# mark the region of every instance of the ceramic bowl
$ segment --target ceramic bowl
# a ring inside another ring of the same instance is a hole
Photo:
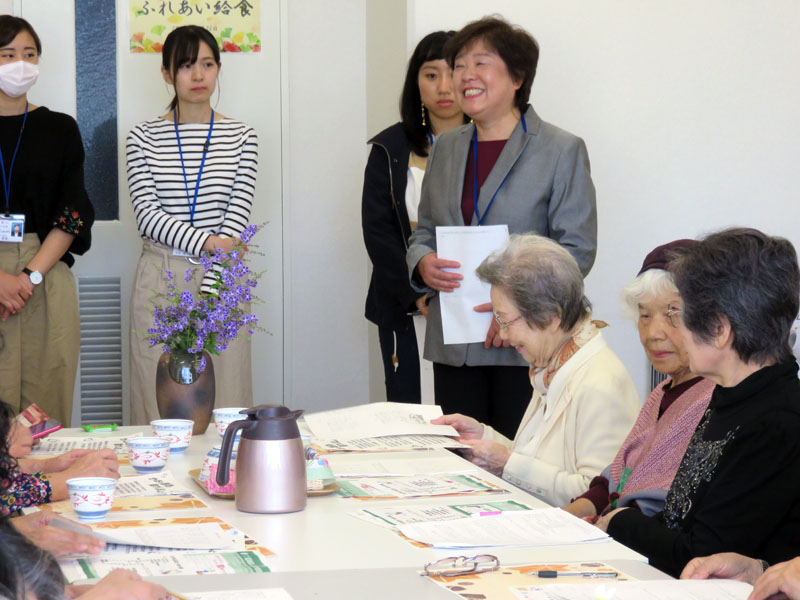
[[[247,408],[243,407],[240,407],[238,408],[222,408],[214,409],[213,412],[216,429],[219,434],[222,438],[228,426],[233,422],[247,419],[247,415],[241,414],[238,412]],[[241,430],[239,430],[234,441],[237,444],[241,437]]]
[[[116,480],[111,478],[95,477],[83,477],[66,480],[71,505],[80,520],[87,521],[102,520],[110,510],[112,505]]]
[[[170,452],[173,454],[179,454],[183,453],[190,443],[192,436],[193,421],[184,419],[159,419],[150,422],[154,436],[170,439]]]
[[[127,440],[129,458],[132,466],[137,472],[142,474],[159,472],[163,469],[167,462],[170,450],[170,440],[164,437],[134,437]]]

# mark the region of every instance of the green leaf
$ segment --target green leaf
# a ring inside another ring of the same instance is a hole
[[[220,35],[222,39],[229,38],[231,35],[232,31],[232,27],[228,27],[228,28],[222,30],[220,34]]]
[[[259,37],[255,33],[249,32],[246,34],[250,44],[258,44],[259,42]]]
[[[251,52],[252,46],[245,44],[241,44],[240,47],[241,52]]]
[[[153,41],[149,38],[144,38],[142,42],[143,48],[148,49],[152,47]]]
[[[155,34],[153,35],[159,36],[165,31],[166,27],[165,25],[156,25],[151,28],[150,33]]]

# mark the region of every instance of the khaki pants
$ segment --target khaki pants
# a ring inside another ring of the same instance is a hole
[[[167,269],[174,273],[177,292],[190,290],[194,295],[198,293],[203,271],[202,266],[190,264],[184,257],[174,256],[171,249],[166,249],[148,241],[144,241],[142,253],[137,268],[130,307],[131,323],[130,350],[130,384],[131,424],[142,425],[159,418],[155,392],[156,365],[163,351],[161,346],[150,347],[146,331],[153,326],[153,299],[156,291],[165,294],[169,291],[163,277]],[[213,356],[216,386],[215,407],[251,407],[252,402],[251,344],[249,334],[243,330],[238,338],[219,356]],[[195,279],[186,284],[184,279],[187,268],[196,269]],[[158,304],[164,306],[166,299],[157,299]]]
[[[80,349],[80,324],[76,284],[72,273],[65,263],[60,261],[45,275],[42,283],[34,287],[34,293],[19,314],[10,316],[6,322],[0,322],[0,398],[19,412],[32,403],[39,405],[50,417],[57,419],[67,427],[71,425],[74,388]],[[25,234],[22,243],[0,242],[0,269],[9,274],[16,275],[29,263],[41,246],[37,234]]]

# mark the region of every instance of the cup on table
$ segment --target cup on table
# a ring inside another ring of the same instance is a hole
[[[247,415],[239,413],[247,408],[243,407],[239,407],[237,408],[218,408],[213,410],[214,419],[217,432],[222,438],[228,426],[233,422],[247,419]],[[234,442],[235,445],[240,441],[241,435],[241,430],[239,430],[236,435]]]
[[[136,471],[143,474],[159,472],[163,469],[167,462],[170,450],[170,440],[165,437],[134,437],[127,440],[129,458],[131,464]]]
[[[154,436],[168,439],[170,443],[170,452],[173,454],[181,454],[190,444],[194,422],[186,419],[158,419],[150,422]]]
[[[81,521],[93,521],[102,520],[110,510],[112,505],[116,480],[112,478],[96,477],[82,477],[66,480],[71,506]]]

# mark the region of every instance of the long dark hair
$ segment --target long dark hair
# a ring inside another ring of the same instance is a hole
[[[427,156],[428,135],[431,131],[430,119],[424,127],[421,120],[422,112],[422,103],[419,90],[418,75],[423,63],[444,58],[443,49],[446,42],[455,35],[455,31],[437,31],[427,35],[418,43],[409,61],[400,102],[400,111],[403,128],[409,143],[410,149],[416,154],[423,157]]]
[[[2,517],[0,521],[0,598],[28,598],[32,596],[40,600],[62,600],[65,596],[65,579],[57,562],[53,555],[29,541],[12,526],[7,517]]]
[[[221,66],[219,46],[213,35],[206,29],[196,25],[187,25],[176,28],[167,36],[162,49],[162,66],[170,75],[174,85],[178,68],[185,64],[193,64],[197,59],[201,42],[206,43],[212,51],[216,64]],[[170,110],[176,109],[178,103],[177,91],[169,105]]]
[[[41,42],[39,37],[34,29],[26,19],[9,15],[0,15],[0,47],[4,47],[11,43],[20,32],[25,31],[29,33],[33,39],[37,50],[37,54],[41,55],[42,51]]]

